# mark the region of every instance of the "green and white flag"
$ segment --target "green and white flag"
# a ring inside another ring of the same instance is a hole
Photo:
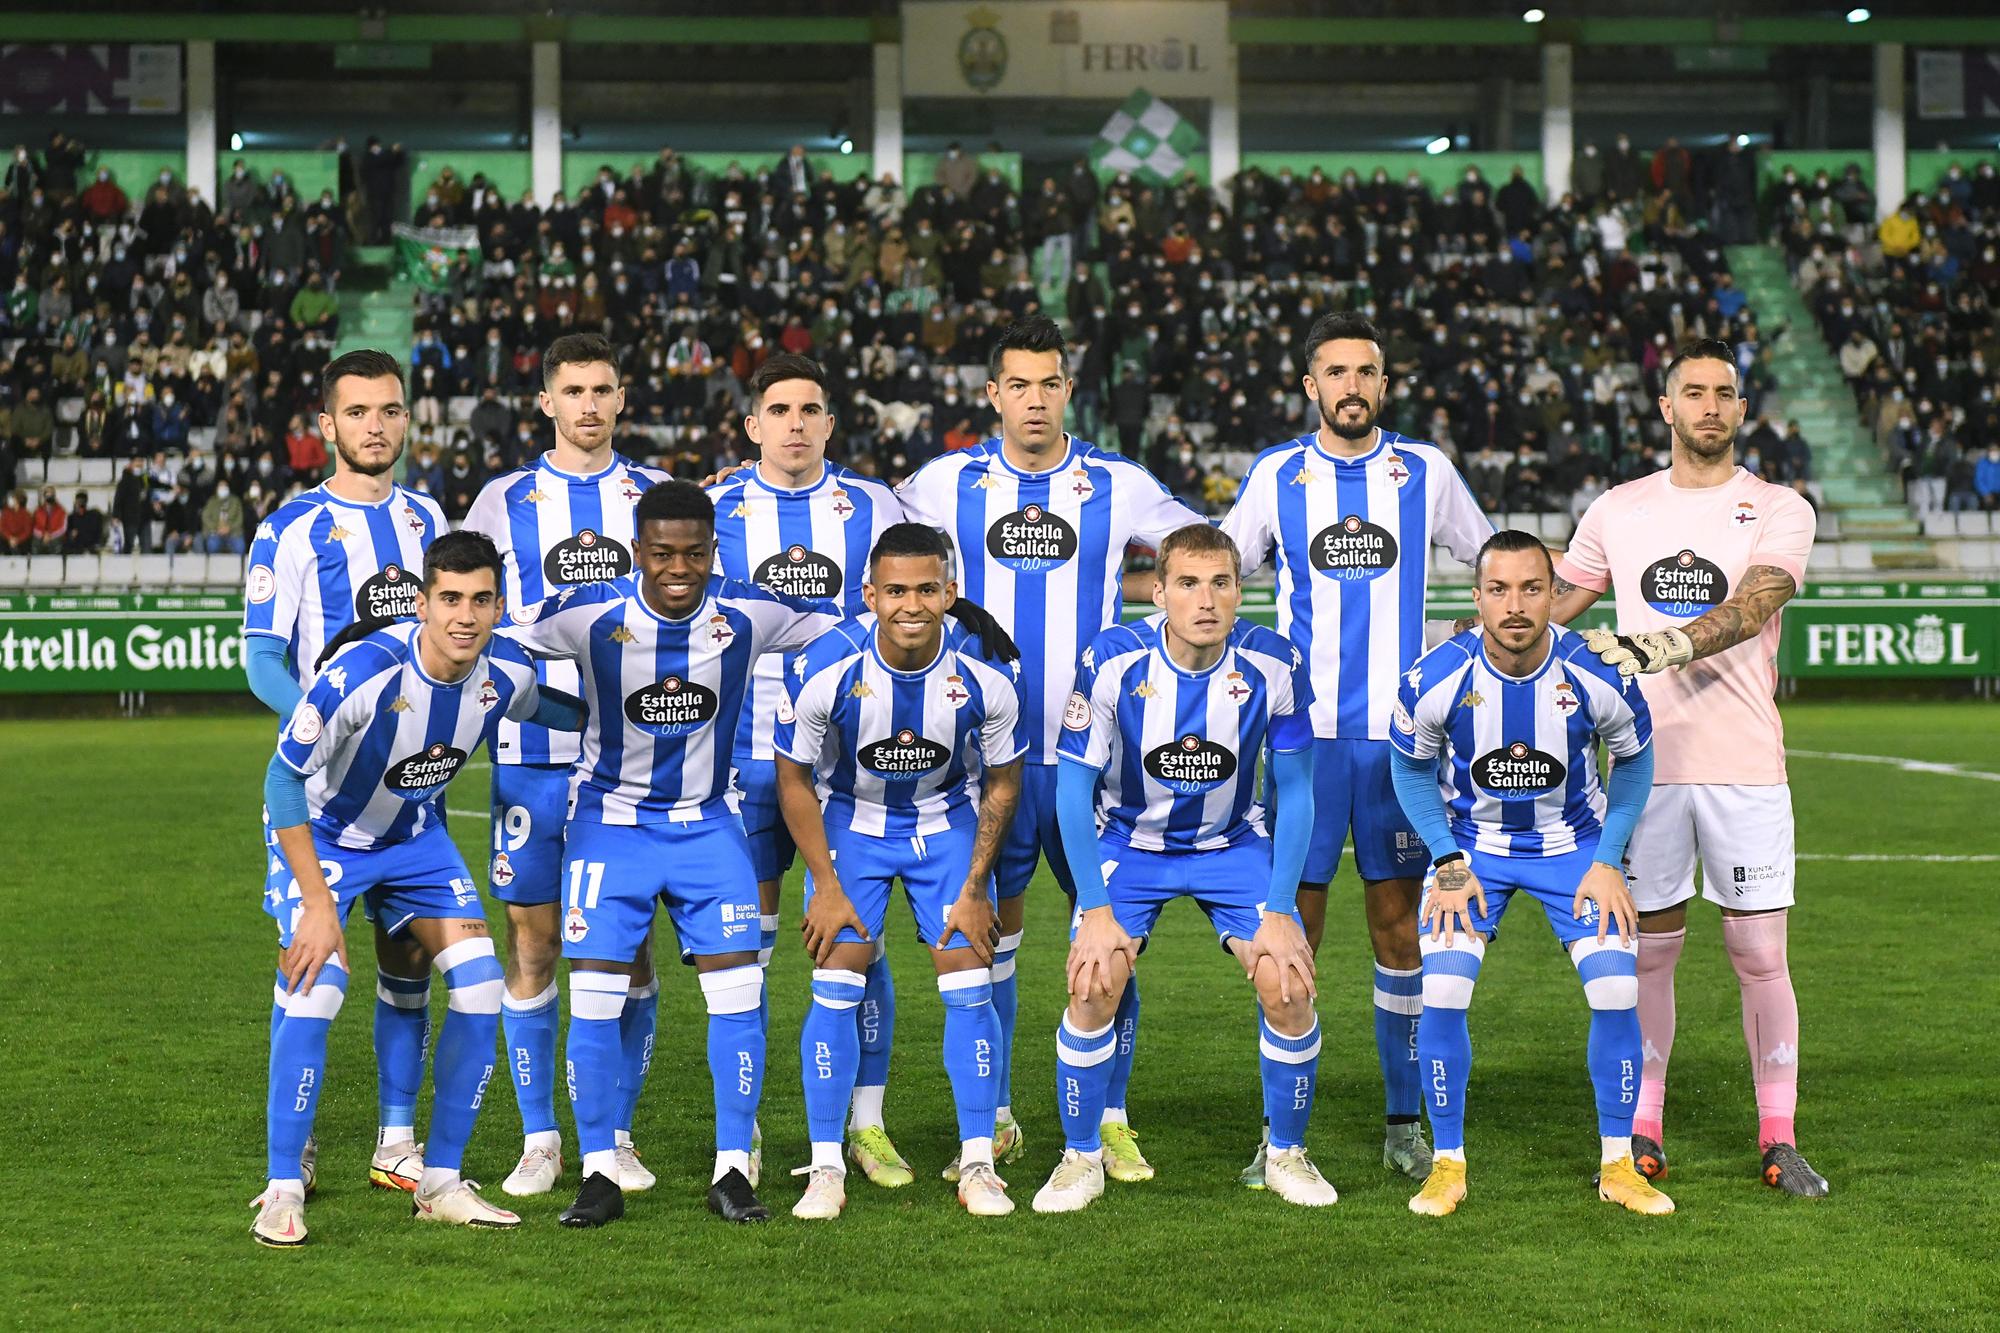
[[[441,291],[447,286],[449,272],[460,250],[468,250],[477,258],[480,252],[477,227],[420,228],[407,224],[395,224],[393,230],[398,270],[425,291]]]
[[[1091,151],[1092,163],[1101,170],[1126,171],[1145,182],[1157,185],[1171,182],[1186,170],[1188,156],[1203,147],[1203,135],[1166,102],[1139,88],[1106,123]]]

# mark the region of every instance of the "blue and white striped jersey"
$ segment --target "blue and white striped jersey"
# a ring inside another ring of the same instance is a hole
[[[1606,805],[1597,776],[1595,745],[1600,739],[1614,757],[1631,757],[1651,743],[1652,723],[1644,696],[1631,677],[1622,677],[1587,649],[1581,635],[1553,626],[1551,652],[1541,668],[1525,678],[1501,674],[1486,660],[1481,629],[1468,630],[1439,645],[1403,674],[1390,739],[1401,753],[1420,760],[1438,759],[1439,782],[1455,837],[1462,848],[1500,855],[1530,857],[1562,855],[1596,840]]]
[[[320,837],[343,848],[370,850],[408,840],[443,821],[442,798],[447,783],[504,718],[523,719],[534,715],[540,698],[533,662],[518,645],[496,636],[468,674],[456,684],[443,684],[425,673],[418,656],[419,624],[393,625],[345,644],[328,662],[289,718],[276,747],[281,761],[304,778],[313,827]]]
[[[731,790],[732,745],[753,664],[764,652],[800,648],[842,620],[832,603],[794,600],[752,585],[711,577],[704,601],[684,619],[669,620],[646,606],[635,574],[612,581],[573,586],[542,606],[522,609],[508,634],[534,653],[576,661],[589,711],[578,762],[570,777],[570,819],[613,826],[692,821],[735,813]]]
[[[1222,527],[1238,543],[1246,577],[1271,558],[1277,575],[1277,629],[1304,652],[1317,691],[1312,720],[1318,737],[1386,739],[1398,672],[1421,655],[1430,546],[1436,542],[1469,566],[1493,528],[1457,471],[1436,447],[1383,430],[1374,450],[1353,459],[1336,459],[1309,434],[1264,451],[1253,464]]]
[[[883,661],[876,643],[878,623],[871,614],[822,636],[794,657],[787,675],[788,693],[777,719],[776,753],[814,770],[827,818],[862,834],[900,838],[975,826],[980,772],[1018,759],[1025,749],[1018,735],[1019,696],[1014,670],[979,657],[970,639],[948,624],[937,657],[928,667],[912,672],[895,671]]]
[[[448,526],[441,509],[430,497],[396,486],[383,502],[364,504],[342,499],[322,483],[283,505],[256,529],[246,578],[244,634],[276,637],[288,645],[293,677],[303,686],[312,680],[314,661],[334,637],[359,619],[414,616],[425,550]]]
[[[1273,631],[1239,618],[1218,663],[1197,674],[1174,664],[1163,643],[1164,612],[1150,617],[1102,631],[1083,652],[1075,686],[1062,717],[1061,756],[1102,771],[1098,810],[1102,835],[1139,850],[1185,852],[1229,847],[1265,833],[1261,808],[1254,801],[1258,759],[1266,747],[1289,754],[1312,746],[1312,687],[1299,652]]]
[[[902,509],[888,485],[828,462],[816,484],[792,491],[766,481],[754,465],[708,491],[716,506],[716,574],[797,597],[833,601],[850,617],[866,611],[862,590],[873,545],[883,530],[903,520]],[[775,720],[785,689],[786,658],[776,655],[759,659],[736,740],[738,759],[771,760]]]
[[[606,466],[585,476],[556,469],[549,453],[487,482],[466,517],[464,527],[490,536],[500,551],[505,564],[504,592],[510,610],[538,605],[567,587],[621,578],[634,570],[634,510],[639,496],[668,476],[614,453]],[[494,747],[495,763],[572,764],[579,754],[579,736],[531,724],[509,723],[502,726]],[[572,694],[580,689],[571,663],[546,661],[540,665],[542,683]]]
[[[1069,448],[1061,463],[1046,472],[1026,473],[1006,462],[998,437],[930,461],[896,491],[908,516],[944,531],[957,547],[960,592],[985,606],[1012,634],[1021,652],[1022,723],[1029,764],[1055,763],[1063,708],[1081,651],[1104,627],[1118,623],[1122,608],[1122,560],[1129,542],[1156,546],[1170,531],[1206,520],[1173,497],[1141,464],[1066,435]]]

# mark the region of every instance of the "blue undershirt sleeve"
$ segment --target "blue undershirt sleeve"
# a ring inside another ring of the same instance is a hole
[[[268,767],[264,787],[264,801],[269,813],[270,827],[274,830],[307,823],[311,817],[306,792],[306,780],[288,766],[281,757],[274,755]]]
[[[1653,747],[1649,742],[1634,756],[1616,759],[1606,784],[1607,808],[1594,859],[1621,870],[1629,838],[1652,790],[1655,767]]]
[[[1308,852],[1314,820],[1313,746],[1293,752],[1275,752],[1271,758],[1271,773],[1276,791],[1276,822],[1273,832],[1272,879],[1264,910],[1290,915],[1296,908],[1296,894]]]
[[[264,634],[246,635],[248,653],[245,665],[248,682],[254,695],[282,719],[288,719],[305,692],[292,675],[287,663],[287,646],[283,640]]]
[[[1392,746],[1390,751],[1392,784],[1404,813],[1423,839],[1433,861],[1459,849],[1452,833],[1443,797],[1438,785],[1436,759],[1413,759]]]
[[[583,728],[587,711],[581,698],[543,685],[538,691],[539,701],[532,722],[551,729],[568,732],[580,732]]]
[[[1096,788],[1101,775],[1099,770],[1064,756],[1058,761],[1057,820],[1063,849],[1077,894],[1077,910],[1090,910],[1108,905],[1108,894],[1102,872],[1095,816]]]

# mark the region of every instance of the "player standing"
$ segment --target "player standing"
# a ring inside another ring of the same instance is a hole
[[[896,491],[908,517],[944,531],[955,545],[963,592],[1011,628],[1019,643],[1025,757],[1020,804],[996,874],[1002,936],[993,964],[994,1004],[1002,1022],[996,1150],[1002,1161],[1014,1161],[1021,1149],[1021,1131],[1011,1112],[1011,1056],[1017,1006],[1015,957],[1023,935],[1024,893],[1044,852],[1065,893],[1075,896],[1055,819],[1057,737],[1080,651],[1121,617],[1123,552],[1133,542],[1156,547],[1166,534],[1203,518],[1173,497],[1142,465],[1070,436],[1061,424],[1074,384],[1066,367],[1067,344],[1054,320],[1030,315],[1002,328],[989,355],[986,397],[1001,419],[1000,436],[928,462]],[[1120,999],[1112,1080],[1105,1104],[1107,1171],[1116,1180],[1145,1180],[1153,1176],[1126,1118],[1125,1101],[1140,1009],[1135,982]]]
[[[399,623],[362,635],[336,652],[290,717],[265,777],[268,814],[277,847],[265,884],[264,909],[278,921],[281,952],[274,997],[281,1011],[272,1031],[268,1104],[268,1180],[251,1233],[263,1245],[289,1249],[306,1241],[302,1155],[325,1078],[328,1031],[344,1000],[348,974],[342,925],[358,897],[381,932],[415,935],[446,981],[450,1002],[439,1040],[428,1159],[414,1188],[413,1213],[419,1220],[511,1229],[520,1218],[484,1201],[459,1170],[492,1069],[502,980],[473,879],[445,828],[442,798],[447,784],[504,717],[575,727],[576,700],[540,692],[527,653],[491,633],[503,610],[499,553],[478,534],[444,534],[429,549],[414,607],[418,623]]]
[[[1222,527],[1240,546],[1247,574],[1271,558],[1277,571],[1277,629],[1304,653],[1314,682],[1316,821],[1298,900],[1310,943],[1317,951],[1327,916],[1327,889],[1351,832],[1375,966],[1373,991],[1376,1040],[1385,1093],[1384,1165],[1421,1181],[1428,1173],[1431,1153],[1422,1136],[1415,1036],[1422,1005],[1416,911],[1424,845],[1393,797],[1389,769],[1389,721],[1400,671],[1421,656],[1429,553],[1434,542],[1468,565],[1493,529],[1457,471],[1436,447],[1377,427],[1386,381],[1382,336],[1366,318],[1340,312],[1316,320],[1305,343],[1305,393],[1319,408],[1317,431],[1264,451],[1253,464]],[[1258,1187],[1262,1148],[1243,1180]]]
[[[257,528],[251,548],[245,594],[246,671],[252,691],[282,719],[291,717],[327,644],[351,624],[412,615],[426,548],[448,528],[443,513],[432,498],[403,488],[393,481],[409,423],[400,363],[384,352],[360,349],[330,361],[322,372],[321,434],[334,448],[334,476],[284,504]],[[428,1043],[430,957],[413,933],[394,938],[376,929],[377,984],[373,1034],[378,1070],[378,1138],[369,1173],[372,1185],[414,1191],[425,1166],[413,1129]],[[308,1139],[302,1171],[309,1188],[315,1181],[316,1144]],[[274,1005],[272,1027],[275,1033],[283,1009]]]
[[[638,497],[666,476],[617,454],[611,446],[625,399],[613,346],[599,334],[577,333],[556,338],[544,354],[540,409],[555,425],[555,446],[536,459],[487,482],[467,515],[465,527],[491,536],[505,560],[508,603],[517,610],[537,606],[566,588],[621,578],[633,571],[633,509]],[[563,1076],[555,1059],[557,1011],[556,964],[561,955],[558,907],[570,770],[578,755],[578,738],[536,726],[506,723],[496,740],[491,798],[492,856],[488,877],[493,896],[506,905],[508,993],[502,1009],[505,1046],[525,1135],[521,1158],[501,1186],[511,1196],[539,1195],[552,1189],[563,1168],[554,1094]],[[632,1144],[631,1127],[650,1061],[656,1027],[658,985],[649,948],[642,954],[619,1026],[624,1065],[615,1133],[618,1184],[626,1191],[644,1191],[655,1182]],[[537,666],[541,681],[568,690],[579,688],[573,664],[546,660]]]
[[[1086,648],[1063,715],[1057,800],[1064,849],[1078,893],[1067,972],[1069,1001],[1057,1035],[1058,1108],[1067,1141],[1061,1160],[1032,1203],[1038,1213],[1078,1211],[1102,1194],[1106,1172],[1100,1127],[1116,1036],[1112,1026],[1119,997],[1161,909],[1176,897],[1193,897],[1253,982],[1261,1007],[1260,1066],[1270,1140],[1269,1181],[1280,1198],[1304,1206],[1333,1205],[1338,1197],[1304,1152],[1321,1042],[1313,1001],[1314,963],[1293,903],[1313,819],[1311,689],[1301,653],[1271,630],[1240,620],[1239,554],[1228,536],[1202,522],[1174,532],[1160,545],[1153,601],[1164,613],[1102,631]],[[1268,746],[1278,802],[1274,836],[1267,836],[1253,797],[1257,762]]]
[[[1685,346],[1667,369],[1659,409],[1674,433],[1670,469],[1614,488],[1592,502],[1557,569],[1555,619],[1566,623],[1614,588],[1619,629],[1587,632],[1592,649],[1625,674],[1638,674],[1660,736],[1655,792],[1630,842],[1635,898],[1640,913],[1639,1010],[1646,1056],[1633,1142],[1640,1167],[1650,1178],[1664,1178],[1668,1165],[1662,1143],[1665,1078],[1675,1030],[1673,975],[1682,947],[1697,858],[1702,864],[1703,896],[1721,907],[1723,944],[1740,984],[1744,1033],[1752,1064],[1764,1182],[1795,1196],[1824,1197],[1829,1187],[1794,1146],[1800,1023],[1786,955],[1788,911],[1794,900],[1794,829],[1780,718],[1774,700],[1781,608],[1800,588],[1816,531],[1813,508],[1796,493],[1753,476],[1735,464],[1734,440],[1745,414],[1733,349],[1710,339]]]
[[[1408,1206],[1419,1215],[1451,1214],[1467,1192],[1463,1118],[1472,1057],[1467,1011],[1488,944],[1517,890],[1538,901],[1579,975],[1591,1015],[1587,1062],[1597,1104],[1600,1145],[1599,1197],[1644,1214],[1670,1214],[1673,1202],[1649,1185],[1634,1166],[1631,1134],[1641,1045],[1637,1009],[1635,911],[1622,868],[1626,842],[1652,787],[1651,725],[1644,697],[1591,652],[1580,635],[1549,627],[1554,569],[1547,548],[1529,534],[1506,530],[1487,540],[1475,566],[1474,600],[1481,624],[1427,653],[1405,673],[1392,723],[1394,790],[1433,857],[1422,910],[1423,1006],[1417,1044],[1436,1144],[1431,1174]],[[1600,740],[1615,759],[1605,795],[1598,786],[1596,749]]]
[[[883,531],[901,520],[901,508],[887,486],[825,460],[834,423],[822,368],[806,357],[778,352],[751,374],[745,432],[761,453],[758,462],[708,490],[716,505],[717,574],[802,598],[833,601],[848,615],[861,614],[869,552]],[[777,931],[781,884],[796,851],[779,808],[772,736],[786,688],[785,658],[773,655],[759,659],[734,746],[740,808],[759,885],[761,963],[768,967]],[[894,991],[883,941],[878,935],[864,971],[866,992],[853,1014],[859,1024],[861,1051],[847,1151],[872,1182],[890,1189],[911,1183],[913,1176],[885,1130],[883,1104],[894,1022]],[[768,986],[762,1016],[768,1034]]]
[[[862,968],[879,955],[893,883],[900,878],[921,939],[930,946],[945,1014],[943,1052],[956,1106],[960,1139],[958,1199],[973,1215],[1007,1215],[1015,1208],[993,1166],[999,1026],[991,1004],[991,962],[998,929],[991,874],[1018,799],[1023,746],[1017,732],[1019,697],[1013,669],[982,658],[961,635],[948,636],[945,618],[957,599],[943,535],[920,523],[900,523],[887,529],[866,560],[864,595],[872,620],[842,625],[797,655],[777,719],[777,783],[786,821],[809,869],[803,935],[814,964],[811,1004],[801,1032],[802,1076],[812,1144],[807,1191],[793,1211],[798,1218],[836,1218],[846,1202],[840,1135],[862,1056],[852,1010],[866,999]]]
[[[708,1059],[714,1087],[716,1150],[708,1207],[732,1223],[769,1219],[747,1176],[765,1063],[756,879],[730,787],[732,745],[754,663],[764,652],[800,648],[841,620],[828,603],[808,603],[714,576],[714,506],[694,484],[668,480],[644,493],[634,514],[638,571],[623,578],[566,589],[549,603],[517,613],[514,634],[535,653],[577,661],[590,716],[572,779],[564,852],[563,953],[572,963],[567,1059],[583,1161],[581,1189],[560,1218],[565,1226],[596,1227],[623,1215],[614,1130],[623,1102],[619,1023],[658,902],[664,900],[681,946],[696,968],[709,1016]]]

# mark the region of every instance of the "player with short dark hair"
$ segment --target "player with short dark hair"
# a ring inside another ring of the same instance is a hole
[[[276,985],[267,1110],[269,1176],[251,1232],[261,1244],[288,1249],[306,1241],[304,1152],[325,1074],[328,1031],[344,1000],[348,974],[343,929],[348,909],[361,898],[380,932],[413,935],[447,981],[450,1006],[439,1037],[427,1160],[413,1185],[415,1217],[478,1227],[514,1227],[519,1218],[482,1200],[459,1171],[491,1070],[503,981],[472,877],[446,830],[442,802],[447,784],[505,716],[573,728],[580,724],[576,699],[540,690],[526,652],[491,633],[504,611],[500,557],[487,538],[464,532],[444,534],[430,547],[414,605],[416,621],[384,625],[339,648],[290,716],[266,775],[265,798],[275,846],[263,894],[265,910],[278,921],[281,953]]]
[[[1667,369],[1658,409],[1674,434],[1670,469],[1612,488],[1590,505],[1557,568],[1555,619],[1567,623],[1615,587],[1618,628],[1587,631],[1590,647],[1622,672],[1635,675],[1656,716],[1660,740],[1655,793],[1630,841],[1634,896],[1640,910],[1639,1013],[1647,1051],[1633,1138],[1640,1168],[1654,1179],[1667,1174],[1663,1129],[1666,1070],[1675,1032],[1674,979],[1699,860],[1703,897],[1719,905],[1724,948],[1738,979],[1744,1036],[1751,1058],[1764,1182],[1791,1195],[1820,1198],[1829,1187],[1795,1147],[1800,1026],[1787,955],[1788,911],[1795,898],[1794,828],[1782,728],[1774,697],[1782,608],[1802,586],[1815,535],[1815,511],[1798,493],[1760,479],[1736,465],[1735,439],[1746,412],[1734,352],[1729,343],[1709,339],[1683,347]]]
[[[854,1010],[865,1000],[864,968],[879,955],[893,882],[901,880],[921,941],[930,948],[945,1013],[943,1053],[957,1111],[960,1146],[959,1201],[975,1216],[1007,1215],[1015,1208],[993,1166],[998,1021],[991,1004],[991,958],[999,935],[991,872],[1019,795],[1021,745],[1015,668],[986,658],[963,630],[946,623],[958,599],[942,534],[919,523],[900,523],[886,528],[868,558],[864,594],[871,618],[838,627],[799,653],[788,671],[775,739],[778,794],[788,826],[809,870],[803,935],[814,964],[812,997],[799,1042],[812,1153],[807,1190],[793,1212],[798,1218],[837,1218],[846,1201],[841,1135],[862,1057]]]
[[[282,719],[291,716],[331,641],[356,621],[379,622],[412,615],[425,551],[449,525],[431,497],[402,487],[394,479],[409,423],[400,363],[381,351],[357,350],[328,362],[321,375],[323,406],[316,424],[334,452],[334,476],[282,505],[254,531],[246,578],[244,621],[246,674],[253,693]],[[378,1066],[378,1137],[368,1176],[377,1187],[413,1191],[424,1163],[413,1129],[426,1052],[430,959],[413,934],[392,939],[378,929],[374,1041]],[[308,1140],[303,1169],[308,1188],[316,1182],[316,1143]]]
[[[566,588],[623,578],[633,570],[634,504],[667,475],[622,456],[612,446],[624,399],[615,349],[601,334],[579,333],[557,337],[545,351],[539,407],[555,428],[553,446],[536,458],[487,482],[466,517],[466,528],[490,534],[506,562],[509,605],[519,610],[540,605]],[[557,994],[554,974],[561,955],[559,897],[570,771],[579,753],[576,737],[532,725],[505,724],[496,739],[490,804],[493,837],[488,886],[506,910],[508,991],[502,1012],[505,1045],[524,1134],[522,1156],[500,1187],[511,1196],[537,1195],[553,1189],[563,1167],[554,1101],[564,1073],[556,1058]],[[619,1022],[624,1061],[615,1148],[620,1186],[632,1192],[650,1188],[655,1178],[640,1160],[630,1132],[650,1063],[656,1026],[658,985],[647,951]],[[581,688],[569,661],[538,662],[540,680],[564,689]]]
[[[1105,627],[1118,624],[1123,606],[1122,561],[1128,544],[1157,545],[1169,532],[1203,519],[1167,491],[1141,464],[1073,437],[1063,429],[1063,414],[1074,389],[1061,328],[1043,315],[1016,319],[999,331],[990,354],[986,398],[1001,420],[998,436],[926,463],[896,491],[907,516],[944,531],[954,544],[962,591],[1012,628],[1021,645],[1022,723],[1026,744],[1021,801],[997,870],[1002,936],[993,967],[995,1007],[1002,1025],[999,1113],[995,1147],[1002,1162],[1020,1154],[1020,1127],[1011,1113],[1011,1054],[1017,1004],[1015,955],[1023,936],[1026,890],[1044,853],[1065,893],[1073,890],[1055,815],[1057,739],[1079,652]],[[1134,1181],[1152,1178],[1123,1108],[1140,1015],[1136,982],[1120,1000],[1119,1037],[1105,1109],[1107,1169],[1113,1178]]]
[[[614,1130],[624,1104],[619,1023],[658,903],[664,900],[683,952],[694,964],[709,1014],[708,1057],[716,1098],[716,1156],[708,1207],[733,1223],[768,1219],[747,1176],[765,1061],[756,879],[731,789],[732,745],[754,663],[764,652],[799,649],[842,619],[831,603],[798,600],[714,575],[714,502],[695,484],[668,480],[643,493],[634,513],[638,570],[619,578],[567,588],[547,603],[518,613],[515,634],[532,652],[576,661],[591,716],[572,775],[563,862],[562,951],[572,964],[567,1058],[583,1162],[582,1188],[560,1220],[569,1226],[598,1227],[624,1213]]]
[[[1315,431],[1265,450],[1250,467],[1234,506],[1221,525],[1242,548],[1245,575],[1272,561],[1277,576],[1277,628],[1305,654],[1314,684],[1316,820],[1298,902],[1316,950],[1327,915],[1327,889],[1351,834],[1374,961],[1374,1027],[1385,1096],[1383,1165],[1420,1181],[1428,1171],[1430,1152],[1422,1137],[1415,1043],[1421,1004],[1416,912],[1424,845],[1389,792],[1389,719],[1398,673],[1421,654],[1431,547],[1439,544],[1468,565],[1492,529],[1459,473],[1436,446],[1381,429],[1376,425],[1388,379],[1381,335],[1371,321],[1351,311],[1317,319],[1305,340],[1304,390],[1319,412]],[[1253,1188],[1260,1184],[1262,1149],[1242,1177]]]
[[[828,461],[826,455],[834,423],[823,369],[810,358],[782,351],[769,357],[749,378],[749,409],[742,426],[759,460],[708,490],[716,505],[716,573],[792,595],[833,601],[851,616],[863,613],[869,549],[903,514],[888,486]],[[779,808],[773,737],[785,691],[786,659],[775,654],[759,659],[733,747],[740,808],[759,885],[761,962],[767,967],[776,938],[782,879],[794,860],[795,847]],[[854,1093],[847,1151],[873,1183],[894,1189],[914,1179],[887,1132],[882,1114],[894,1021],[894,990],[883,941],[877,936],[865,973],[865,994],[852,1013],[859,1026],[862,1053]],[[761,1133],[752,1157],[753,1168],[761,1166]],[[762,1015],[768,1033],[768,988]]]
[[[1591,1014],[1587,1064],[1596,1096],[1600,1145],[1599,1197],[1645,1215],[1671,1213],[1673,1202],[1650,1186],[1634,1166],[1631,1134],[1641,1045],[1637,1015],[1636,914],[1621,865],[1628,836],[1646,802],[1653,775],[1650,718],[1643,695],[1596,658],[1579,635],[1549,626],[1555,568],[1546,548],[1530,534],[1509,530],[1491,536],[1477,555],[1473,595],[1480,622],[1414,662],[1404,674],[1392,722],[1392,778],[1398,800],[1422,834],[1432,859],[1422,911],[1423,1005],[1417,1045],[1436,1145],[1432,1171],[1409,1207],[1421,1215],[1449,1215],[1466,1196],[1465,1105],[1472,1055],[1466,1013],[1488,944],[1516,891],[1536,898],[1578,973]],[[1599,790],[1596,752],[1600,740],[1613,757],[1607,795]]]
[[[1311,687],[1300,652],[1272,631],[1238,619],[1240,556],[1226,534],[1201,523],[1169,534],[1160,546],[1154,598],[1159,614],[1101,631],[1083,651],[1074,689],[1062,716],[1058,805],[1064,851],[1078,892],[1068,969],[1068,1003],[1057,1034],[1058,1109],[1067,1141],[1062,1158],[1032,1204],[1037,1213],[1080,1211],[1102,1193],[1106,1172],[1101,1115],[1109,1087],[1119,998],[1163,906],[1177,897],[1193,897],[1251,980],[1260,1004],[1260,1067],[1270,1142],[1268,1181],[1280,1198],[1302,1206],[1330,1206],[1338,1197],[1306,1155],[1303,1140],[1314,1097],[1320,1043],[1313,962],[1293,901],[1313,822]],[[1268,747],[1274,784],[1283,794],[1271,835],[1254,800],[1255,769]]]

